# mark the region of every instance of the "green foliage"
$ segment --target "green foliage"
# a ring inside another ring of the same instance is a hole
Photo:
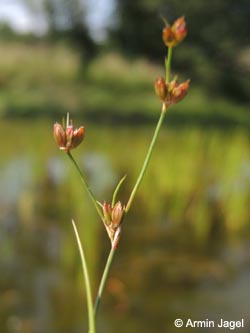
[[[63,43],[58,43],[52,46],[47,43],[23,43],[19,42],[5,43],[0,44],[0,51],[2,55],[0,62],[0,115],[8,117],[21,116],[31,117],[48,116],[57,113],[61,115],[69,111],[73,114],[84,114],[85,119],[89,118],[95,121],[115,122],[131,122],[136,124],[157,119],[161,105],[154,92],[154,79],[164,73],[164,67],[154,65],[145,59],[129,60],[117,53],[110,53],[101,55],[93,60],[86,68],[83,75],[82,68],[81,56]],[[191,81],[190,92],[184,102],[174,106],[169,115],[169,123],[181,124],[185,123],[196,124],[207,126],[216,124],[220,126],[237,125],[249,126],[248,108],[241,105],[232,103],[221,96],[217,96],[209,93],[197,84],[196,75],[203,71],[205,76],[209,77],[210,73],[209,68],[204,65],[204,59],[201,55],[201,65]],[[183,76],[179,80],[188,78]],[[177,57],[179,52],[175,52]]]
[[[23,0],[24,3],[33,14],[35,20],[39,14],[45,19],[48,26],[48,32],[45,38],[54,41],[63,40],[67,40],[80,54],[83,62],[92,58],[96,52],[96,47],[95,43],[91,37],[89,31],[85,18],[86,14],[86,10],[84,4],[81,0],[42,0],[38,2],[31,0]]]

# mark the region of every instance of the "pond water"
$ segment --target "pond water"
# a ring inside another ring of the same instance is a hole
[[[164,127],[161,133],[148,170],[131,210],[124,224],[122,238],[116,254],[101,306],[97,324],[98,332],[106,333],[121,332],[149,333],[160,332],[181,332],[174,325],[175,318],[198,320],[245,320],[245,326],[236,332],[249,332],[250,326],[249,310],[250,306],[249,288],[250,270],[250,170],[249,137],[247,131],[240,129],[228,131]],[[79,256],[70,220],[74,218],[79,228],[89,264],[93,288],[96,292],[109,249],[109,241],[103,227],[79,181],[78,176],[66,155],[57,148],[52,137],[52,122],[37,121],[1,121],[0,130],[1,149],[0,168],[0,333],[74,333],[87,332],[87,314]],[[90,185],[100,202],[111,200],[113,191],[120,178],[127,175],[118,197],[125,204],[141,167],[153,130],[153,126],[104,126],[87,123],[85,141],[72,153],[85,173]],[[201,332],[199,328],[186,327],[185,332]],[[230,330],[216,327],[211,331],[221,333]],[[209,332],[211,328],[202,327],[202,331]]]

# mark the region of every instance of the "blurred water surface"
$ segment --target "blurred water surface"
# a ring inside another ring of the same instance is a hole
[[[222,318],[226,320],[236,320],[245,319],[245,327],[240,332],[248,332],[250,327],[249,316],[250,300],[248,295],[250,272],[250,207],[250,169],[249,136],[246,130],[236,128],[226,132],[183,127],[171,128],[163,127],[146,176],[123,228],[123,233],[101,306],[97,327],[101,333],[126,332],[179,332],[172,322],[177,318],[199,320],[216,320]],[[72,217],[77,221],[88,259],[95,292],[109,249],[109,243],[105,231],[80,183],[77,175],[66,155],[57,149],[52,136],[52,122],[46,121],[0,121],[1,156],[0,160],[0,333],[70,333],[87,332],[87,315],[79,257],[70,221]],[[84,143],[72,153],[86,173],[89,182],[100,201],[111,200],[113,190],[121,177],[128,174],[118,198],[125,203],[138,174],[153,131],[153,126],[112,126],[87,123]],[[186,328],[184,332],[193,332],[193,328]],[[224,332],[215,328],[213,332]]]

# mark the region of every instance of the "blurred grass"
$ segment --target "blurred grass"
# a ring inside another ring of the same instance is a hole
[[[114,260],[113,277],[109,282],[104,306],[106,310],[100,319],[100,323],[106,323],[109,332],[109,323],[120,328],[123,319],[122,332],[127,332],[127,325],[140,332],[152,332],[151,322],[156,322],[156,327],[164,327],[166,320],[166,310],[171,321],[178,316],[179,308],[171,306],[177,302],[190,311],[192,315],[197,315],[196,307],[208,313],[221,298],[221,290],[224,285],[231,291],[231,283],[235,278],[235,271],[240,277],[249,266],[248,246],[249,240],[250,159],[248,130],[241,127],[227,130],[184,127],[180,128],[163,126],[151,162],[125,225],[119,249],[119,260]],[[78,327],[85,324],[87,319],[82,317],[86,312],[83,304],[82,273],[79,268],[79,257],[69,221],[72,215],[77,222],[87,251],[94,285],[98,285],[96,280],[101,274],[109,244],[105,230],[99,221],[86,193],[79,184],[79,179],[64,153],[60,152],[53,141],[52,128],[53,121],[39,118],[28,121],[21,119],[2,119],[0,123],[0,139],[3,143],[0,161],[0,203],[2,222],[0,250],[4,253],[0,281],[3,291],[3,305],[0,312],[0,326],[5,333],[6,318],[16,312],[8,304],[7,292],[14,291],[19,299],[18,308],[25,309],[34,331],[38,322],[31,311],[37,304],[37,284],[40,291],[41,280],[45,280],[47,272],[52,272],[53,284],[49,284],[48,301],[45,306],[53,316],[48,319],[53,332],[72,331],[72,322]],[[84,120],[86,136],[82,145],[72,153],[85,171],[92,189],[100,202],[111,199],[112,190],[121,176],[128,174],[118,197],[122,202],[126,202],[139,171],[154,128],[153,123],[142,126],[118,126],[98,124]],[[126,282],[126,289],[132,297],[128,298],[112,292],[112,284]],[[205,285],[205,292],[215,300],[211,307],[208,302],[209,298],[200,290]],[[227,313],[228,301],[226,297],[225,306],[219,303],[221,312]],[[134,320],[133,314],[138,305],[141,310]],[[5,264],[7,259],[13,263],[14,269]],[[195,300],[195,289],[202,296]],[[144,300],[149,298],[155,300],[148,305]],[[118,314],[113,324],[114,313]],[[76,120],[76,126],[83,124]],[[63,320],[57,321],[63,313]],[[245,296],[245,284],[242,289]]]
[[[224,132],[219,129],[210,129],[205,131],[198,128],[175,128],[163,127],[156,145],[155,150],[144,180],[138,193],[135,205],[131,211],[131,217],[133,228],[141,226],[141,220],[149,222],[148,227],[152,228],[152,223],[157,225],[164,221],[164,224],[177,227],[185,224],[190,226],[195,234],[200,232],[204,237],[208,237],[208,229],[212,228],[213,223],[224,226],[226,231],[233,235],[235,231],[241,232],[248,229],[250,212],[249,208],[250,188],[250,146],[248,129],[238,128]],[[87,133],[83,146],[74,151],[75,158],[81,162],[90,180],[94,193],[99,193],[98,201],[111,200],[111,193],[119,179],[126,173],[127,177],[122,187],[120,194],[122,202],[126,202],[140,170],[153,130],[153,125],[141,126],[141,128],[97,125],[88,122],[84,123]],[[64,154],[57,154],[57,146],[53,143],[52,128],[52,122],[38,120],[27,122],[3,120],[1,124],[1,139],[6,141],[3,147],[3,156],[0,160],[2,167],[12,161],[23,152],[33,166],[34,172],[31,178],[44,178],[45,184],[49,175],[45,175],[48,162],[54,156],[60,159],[60,165],[65,164],[66,171],[70,167]],[[71,191],[71,203],[82,213],[90,210],[88,197],[82,202],[82,189],[79,185],[77,173],[71,172],[71,177],[65,176],[56,196],[63,201]],[[99,191],[100,184],[106,184],[104,190]],[[112,176],[105,180],[108,170]],[[93,176],[98,177],[98,184]],[[9,132],[16,135],[9,136]],[[137,220],[137,213],[141,219]],[[197,235],[198,241],[201,236]]]
[[[12,117],[31,116],[47,116],[56,113],[60,114],[69,111],[94,120],[109,121],[122,121],[135,122],[156,120],[162,103],[154,95],[154,81],[157,76],[164,75],[164,67],[154,65],[143,59],[129,60],[116,53],[109,53],[101,54],[88,64],[81,64],[79,54],[63,44],[57,44],[53,46],[43,43],[29,44],[1,42],[0,47],[1,56],[0,61],[0,116]],[[237,125],[250,126],[250,119],[247,106],[234,104],[222,97],[211,95],[198,86],[194,79],[191,85],[190,92],[185,101],[175,106],[169,115],[169,123],[196,123],[207,126],[212,125]]]

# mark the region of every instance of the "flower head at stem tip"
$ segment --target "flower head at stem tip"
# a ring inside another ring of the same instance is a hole
[[[122,220],[123,220],[125,209],[124,205],[123,207],[120,201],[118,201],[114,206],[113,208],[111,204],[104,202],[102,206],[103,214],[103,222],[111,242],[112,247],[117,248],[120,237]]]
[[[53,132],[55,140],[60,149],[66,152],[68,152],[72,149],[77,147],[82,141],[85,135],[85,128],[82,126],[75,130],[73,125],[72,120],[70,122],[69,113],[67,113],[66,125],[65,127],[64,120],[62,125],[58,123],[55,123],[54,126]]]
[[[164,80],[164,78],[160,77],[156,79],[155,84],[155,91],[157,96],[163,101],[167,108],[168,107],[177,103],[183,99],[186,95],[188,91],[189,87],[190,80],[186,80],[185,82],[179,84],[176,79],[174,79],[170,82],[169,83]]]
[[[185,38],[187,34],[187,30],[186,23],[184,16],[183,16],[181,17],[180,17],[174,22],[172,26],[168,25],[170,24],[165,24],[165,26],[162,33],[162,37],[164,44],[168,47],[174,47],[178,44]]]

